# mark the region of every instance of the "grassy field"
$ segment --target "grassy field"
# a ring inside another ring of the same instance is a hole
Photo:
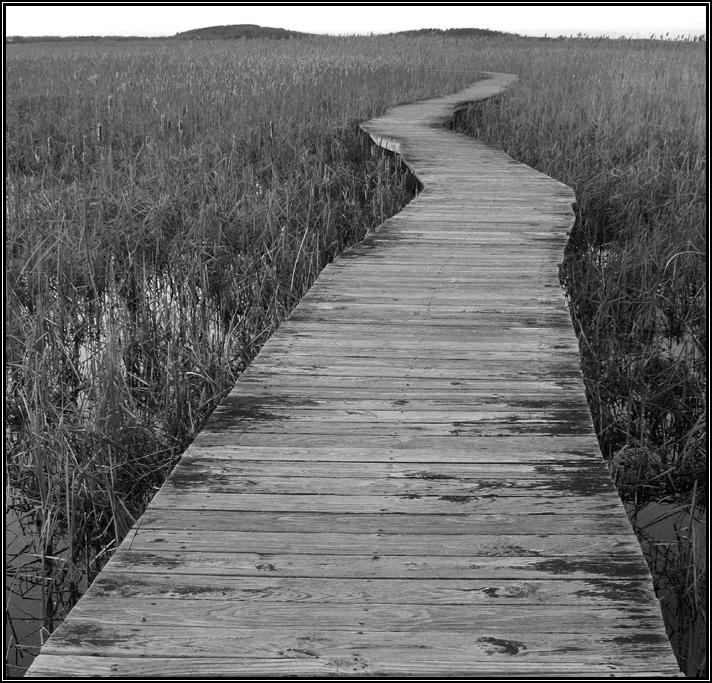
[[[8,45],[6,67],[6,465],[14,507],[33,529],[43,589],[53,599],[59,616],[111,553],[223,394],[331,258],[406,203],[413,187],[395,159],[373,151],[356,126],[395,103],[457,91],[484,70],[518,72],[522,82],[504,97],[465,112],[454,124],[572,186],[577,192],[579,218],[562,273],[580,338],[588,392],[604,455],[611,461],[623,493],[637,500],[706,501],[705,46],[697,43],[425,37],[330,39]],[[687,553],[687,606],[696,618],[705,599],[694,553]],[[685,655],[691,672],[701,657]]]

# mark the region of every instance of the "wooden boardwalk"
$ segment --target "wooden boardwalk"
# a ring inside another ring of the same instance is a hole
[[[458,103],[499,93],[515,78],[497,73],[455,95],[397,107],[363,127],[380,144],[402,154],[426,188],[408,207],[331,265],[266,345],[200,434],[110,562],[33,663],[29,676],[342,676],[363,675],[502,676],[679,675],[641,551],[599,453],[582,385],[576,340],[558,281],[558,265],[572,220],[572,190],[495,150],[441,127]]]

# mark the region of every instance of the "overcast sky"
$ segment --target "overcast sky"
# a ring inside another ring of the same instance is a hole
[[[581,5],[390,5],[365,6],[309,5],[253,6],[247,5],[158,5],[122,6],[91,5],[71,6],[44,5],[18,6],[6,4],[6,35],[126,35],[159,36],[212,25],[249,23],[316,33],[346,34],[363,33],[380,33],[419,28],[449,28],[466,27],[494,29],[528,35],[587,33],[647,37],[651,34],[696,35],[706,33],[706,4],[601,6]]]

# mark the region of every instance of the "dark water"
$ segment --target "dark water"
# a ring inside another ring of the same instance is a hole
[[[6,558],[5,577],[5,589],[6,605],[4,642],[6,657],[6,675],[10,677],[22,676],[38,651],[43,639],[47,637],[43,621],[42,560],[33,555],[28,536],[23,531],[21,523],[16,513],[12,509],[6,512],[5,543]]]
[[[675,580],[680,578],[680,546],[677,539],[693,536],[694,560],[706,583],[707,534],[706,513],[702,511],[693,517],[674,504],[652,503],[637,511],[629,507],[628,511],[641,536],[641,545],[654,574],[669,637],[682,669],[692,676],[703,676],[706,665],[707,630],[702,615],[691,615],[679,599]],[[22,677],[51,631],[71,607],[75,596],[66,588],[59,589],[56,579],[48,578],[41,558],[33,552],[31,542],[31,527],[11,510],[6,513],[6,604],[5,627],[6,676],[13,678]],[[60,556],[53,566],[62,561]]]
[[[707,604],[707,519],[706,510],[698,509],[691,514],[674,503],[651,503],[636,511],[632,506],[628,506],[628,514],[635,527],[645,556],[651,569],[669,637],[682,671],[691,677],[707,677],[708,663],[706,615],[699,613],[694,604]],[[696,589],[700,593],[698,598],[693,597]],[[689,597],[682,595],[687,590]]]
[[[64,555],[61,546],[52,558],[44,558],[37,552],[33,539],[35,534],[33,514],[21,516],[10,507],[6,510],[5,529],[5,549],[6,553],[5,574],[5,676],[15,678],[23,676],[42,645],[75,603],[79,593],[86,589],[86,581],[74,587],[68,579]]]

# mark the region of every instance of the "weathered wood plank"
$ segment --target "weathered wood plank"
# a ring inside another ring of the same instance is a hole
[[[389,437],[366,435],[354,438],[352,447],[344,447],[344,439],[331,435],[320,435],[318,440],[302,435],[294,435],[294,439],[288,439],[281,435],[264,435],[246,434],[240,436],[240,444],[236,444],[231,436],[217,432],[200,434],[191,447],[189,458],[246,460],[351,463],[448,463],[452,464],[491,463],[535,463],[544,466],[552,463],[583,462],[599,462],[600,454],[595,448],[585,449],[586,445],[590,446],[590,438],[582,444],[579,436],[558,437],[548,450],[540,445],[541,440],[552,438],[532,435],[529,443],[522,443],[523,436],[509,436],[505,441],[500,437],[479,437],[477,446],[470,446],[471,439],[455,436],[419,438],[415,444],[409,437]],[[313,444],[302,443],[309,438]]]
[[[421,533],[417,534],[369,534],[307,533],[292,532],[286,533],[227,531],[194,531],[172,528],[168,534],[164,529],[141,529],[131,543],[131,549],[137,551],[164,551],[206,552],[218,548],[226,552],[333,554],[362,555],[447,556],[560,556],[565,557],[596,553],[609,558],[618,552],[635,551],[637,542],[633,534],[598,536],[589,540],[577,535],[561,534],[543,535],[478,535],[476,529],[471,533],[458,535]]]
[[[644,632],[654,630],[660,619],[658,606],[650,605],[637,607],[595,606],[545,605],[523,609],[521,605],[400,605],[397,610],[391,605],[347,603],[317,603],[308,606],[312,627],[335,631],[366,631],[417,632],[422,630],[465,631],[475,619],[496,629],[535,630],[541,633],[588,633],[599,628],[614,630],[622,634],[634,628]],[[129,600],[118,596],[80,601],[74,609],[76,619],[85,620],[95,619],[101,623],[147,623],[156,627],[197,626],[208,628],[215,626],[265,629],[278,624],[282,628],[304,628],[305,607],[302,603],[222,600],[204,600],[192,598],[171,599]]]
[[[665,636],[641,638],[638,643],[611,632],[596,632],[588,634],[541,634],[529,631],[499,631],[474,625],[468,631],[443,633],[435,631],[393,634],[387,631],[373,632],[352,631],[345,635],[322,630],[251,629],[247,631],[214,627],[209,630],[187,626],[159,631],[140,623],[128,632],[115,624],[103,624],[92,628],[92,622],[76,621],[44,650],[50,653],[105,656],[130,656],[139,651],[154,657],[184,657],[187,651],[194,657],[211,657],[216,642],[229,642],[233,653],[249,652],[254,659],[312,659],[318,657],[352,657],[361,651],[387,653],[399,648],[408,659],[424,662],[443,660],[449,654],[467,664],[474,648],[493,660],[511,661],[513,655],[524,661],[571,661],[577,654],[584,658],[590,651],[592,643],[609,654],[611,663],[644,655],[649,659],[659,655],[667,644]]]
[[[416,398],[430,398],[433,394],[446,398],[460,397],[469,404],[479,396],[495,394],[515,400],[532,392],[540,391],[540,400],[546,400],[548,394],[574,391],[575,386],[580,388],[580,377],[548,377],[536,378],[532,377],[492,378],[481,377],[465,378],[418,378],[417,384],[405,377],[381,377],[375,378],[351,375],[333,376],[313,376],[309,378],[285,375],[275,377],[254,370],[240,377],[240,384],[247,391],[259,390],[276,393],[283,389],[287,391],[296,390],[305,395],[324,395],[328,397],[337,394],[344,398],[344,389],[349,391],[348,395],[357,398],[364,395],[355,392],[370,392],[372,398],[378,397],[380,393],[390,394],[396,392],[401,394],[398,398],[409,394]]]
[[[572,434],[589,434],[593,436],[591,427],[564,419],[517,419],[506,416],[499,419],[445,423],[404,423],[399,427],[397,423],[341,422],[324,423],[323,429],[319,430],[318,421],[306,422],[290,421],[286,423],[275,422],[270,423],[236,419],[232,424],[233,433],[278,434],[307,435],[313,442],[320,435],[332,435],[345,440],[351,437],[370,436],[410,436],[414,438],[420,435],[425,437],[436,436],[504,436],[528,434],[556,436],[561,433]],[[214,421],[210,429],[216,429],[221,427]],[[225,420],[224,428],[228,427]]]
[[[249,417],[250,411],[274,410],[303,412],[312,411],[321,416],[326,411],[336,411],[350,415],[393,412],[406,415],[418,413],[430,417],[435,413],[443,413],[445,417],[465,411],[489,410],[496,413],[511,412],[523,409],[535,414],[536,409],[557,413],[566,410],[589,410],[581,396],[565,389],[538,394],[534,393],[510,395],[495,391],[474,393],[454,392],[450,393],[434,391],[430,393],[386,390],[353,390],[355,396],[351,396],[348,388],[333,388],[325,397],[315,390],[303,389],[296,384],[290,387],[276,387],[270,392],[265,385],[261,393],[250,393],[246,386],[241,393],[233,393],[225,399],[220,411],[242,413]]]
[[[251,531],[283,533],[288,532],[329,532],[343,534],[375,533],[382,534],[418,534],[425,529],[434,534],[466,534],[475,531],[480,534],[537,534],[544,530],[549,534],[630,534],[630,525],[625,514],[587,514],[574,517],[563,513],[531,515],[521,514],[446,514],[432,515],[395,513],[389,514],[358,513],[260,512],[237,512],[206,510],[198,511],[166,508],[154,504],[142,517],[141,530],[178,529],[197,531]]]
[[[487,579],[496,580],[504,578],[523,580],[557,577],[563,580],[590,579],[618,577],[645,583],[649,571],[641,558],[620,550],[613,556],[586,555],[585,543],[579,542],[572,547],[573,552],[563,556],[542,555],[454,556],[360,555],[277,553],[174,551],[153,548],[147,551],[131,549],[122,545],[103,571],[130,571],[138,574],[170,571],[174,575],[205,575],[338,578],[346,580],[362,578],[418,578],[436,581],[458,579]]]
[[[250,377],[263,377],[268,380],[275,376],[311,376],[318,368],[322,377],[330,376],[340,381],[352,378],[356,379],[373,378],[421,379],[463,381],[486,378],[493,381],[527,378],[543,379],[554,377],[573,380],[580,379],[580,371],[578,367],[573,367],[550,358],[512,360],[509,365],[504,366],[502,361],[507,361],[504,357],[500,359],[481,360],[476,363],[469,361],[448,361],[447,365],[425,359],[420,362],[416,360],[410,364],[385,361],[371,365],[364,358],[361,362],[331,361],[328,365],[320,366],[307,360],[300,362],[295,358],[293,364],[286,362],[267,363],[252,371]]]
[[[90,596],[97,604],[118,594],[127,599],[183,599],[259,602],[277,602],[325,604],[340,603],[431,605],[538,605],[586,606],[594,598],[599,608],[614,606],[621,607],[644,595],[636,581],[609,579],[583,580],[469,580],[455,579],[438,582],[421,579],[361,579],[305,578],[202,576],[190,575],[174,576],[170,573],[145,574],[139,577],[130,572],[105,572],[91,585]]]
[[[384,435],[355,434],[348,439],[332,434],[323,434],[318,436],[293,434],[288,439],[282,434],[241,433],[238,444],[233,434],[217,430],[205,430],[198,435],[190,449],[201,448],[201,454],[217,455],[223,448],[228,455],[254,448],[260,459],[281,459],[288,455],[287,459],[312,460],[356,461],[441,462],[515,462],[541,458],[554,460],[581,457],[601,462],[601,456],[596,442],[588,435],[572,434],[558,435],[554,438],[547,435],[510,435],[505,439],[498,436],[480,435],[476,440],[458,435],[436,436],[404,434]]]
[[[572,515],[580,514],[583,509],[592,513],[615,514],[620,511],[620,502],[607,495],[576,496],[562,492],[557,495],[550,493],[536,495],[503,495],[499,497],[488,491],[470,495],[457,493],[429,496],[414,494],[393,495],[389,496],[324,494],[311,495],[307,494],[290,495],[286,494],[213,493],[208,490],[199,491],[182,489],[177,490],[169,482],[154,498],[157,506],[182,508],[187,510],[272,511],[344,512],[351,510],[368,513],[404,513],[437,514],[444,513],[499,514],[511,511],[514,505],[520,514],[551,514],[555,512]]]
[[[556,506],[559,502],[559,495],[570,496],[573,492],[591,494],[609,491],[615,494],[615,488],[607,476],[596,476],[586,477],[585,471],[579,475],[563,474],[558,476],[554,473],[536,478],[508,478],[476,477],[468,478],[438,477],[426,472],[420,477],[353,478],[341,477],[336,478],[320,477],[309,479],[302,477],[283,477],[239,474],[233,471],[183,465],[165,486],[165,493],[177,494],[188,489],[192,492],[231,495],[291,495],[384,496],[406,496],[416,498],[428,496],[434,496],[444,500],[449,497],[476,496],[522,496],[534,498],[538,504],[543,503],[542,496],[550,496]]]
[[[520,330],[516,336],[516,342],[512,338],[512,330],[504,330],[499,335],[494,332],[488,335],[488,339],[476,336],[469,330],[466,334],[454,339],[449,333],[447,340],[443,340],[443,330],[436,330],[428,334],[427,330],[415,328],[407,334],[400,332],[390,336],[386,330],[379,337],[382,351],[448,351],[487,351],[494,340],[500,345],[500,350],[515,353],[540,348],[551,350],[551,345],[567,348],[576,341],[568,335],[549,334],[547,340],[541,340],[541,330],[533,330],[527,335],[525,330]],[[304,347],[318,354],[328,350],[342,352],[353,349],[363,351],[366,344],[373,339],[373,328],[359,335],[354,325],[338,330],[335,326],[330,329],[321,329],[312,333],[306,331],[292,334],[289,338],[273,339],[265,344],[262,350],[295,352]],[[427,348],[423,348],[423,339],[427,339]],[[418,334],[418,338],[413,337],[414,332]]]
[[[331,659],[322,657],[284,658],[279,659],[239,657],[180,657],[176,658],[89,656],[47,654],[29,669],[27,677],[56,677],[56,671],[62,671],[66,676],[89,677],[185,677],[187,671],[193,671],[201,677],[285,677],[294,676],[305,677],[378,676],[431,676],[470,677],[475,670],[482,677],[499,677],[503,675],[501,663],[485,659],[460,664],[446,653],[443,660],[429,659],[425,662],[409,659],[410,650],[394,650],[387,659],[372,661],[361,654]],[[589,678],[593,676],[631,675],[628,661],[607,663],[608,657],[601,655],[599,660],[591,662],[576,656],[565,662],[507,662],[506,669],[513,675],[529,676],[533,675]],[[664,662],[650,662],[649,668],[633,670],[636,677],[646,678],[658,676]],[[225,643],[215,643],[224,649]]]
[[[408,463],[389,462],[383,463],[371,463],[367,469],[360,462],[322,462],[286,461],[281,462],[237,459],[233,457],[215,458],[204,458],[194,452],[182,459],[175,471],[177,476],[187,478],[194,473],[199,474],[201,479],[210,475],[277,479],[289,479],[293,477],[315,479],[345,479],[351,481],[363,479],[369,482],[378,479],[390,481],[394,478],[403,480],[478,481],[484,480],[509,481],[514,485],[532,480],[550,481],[551,477],[585,477],[589,475],[595,479],[608,480],[596,463],[591,463],[588,468],[580,458],[559,462],[555,465],[534,462],[505,464],[482,462],[443,464],[439,462],[429,463],[426,468]],[[175,483],[175,476],[170,480]]]

